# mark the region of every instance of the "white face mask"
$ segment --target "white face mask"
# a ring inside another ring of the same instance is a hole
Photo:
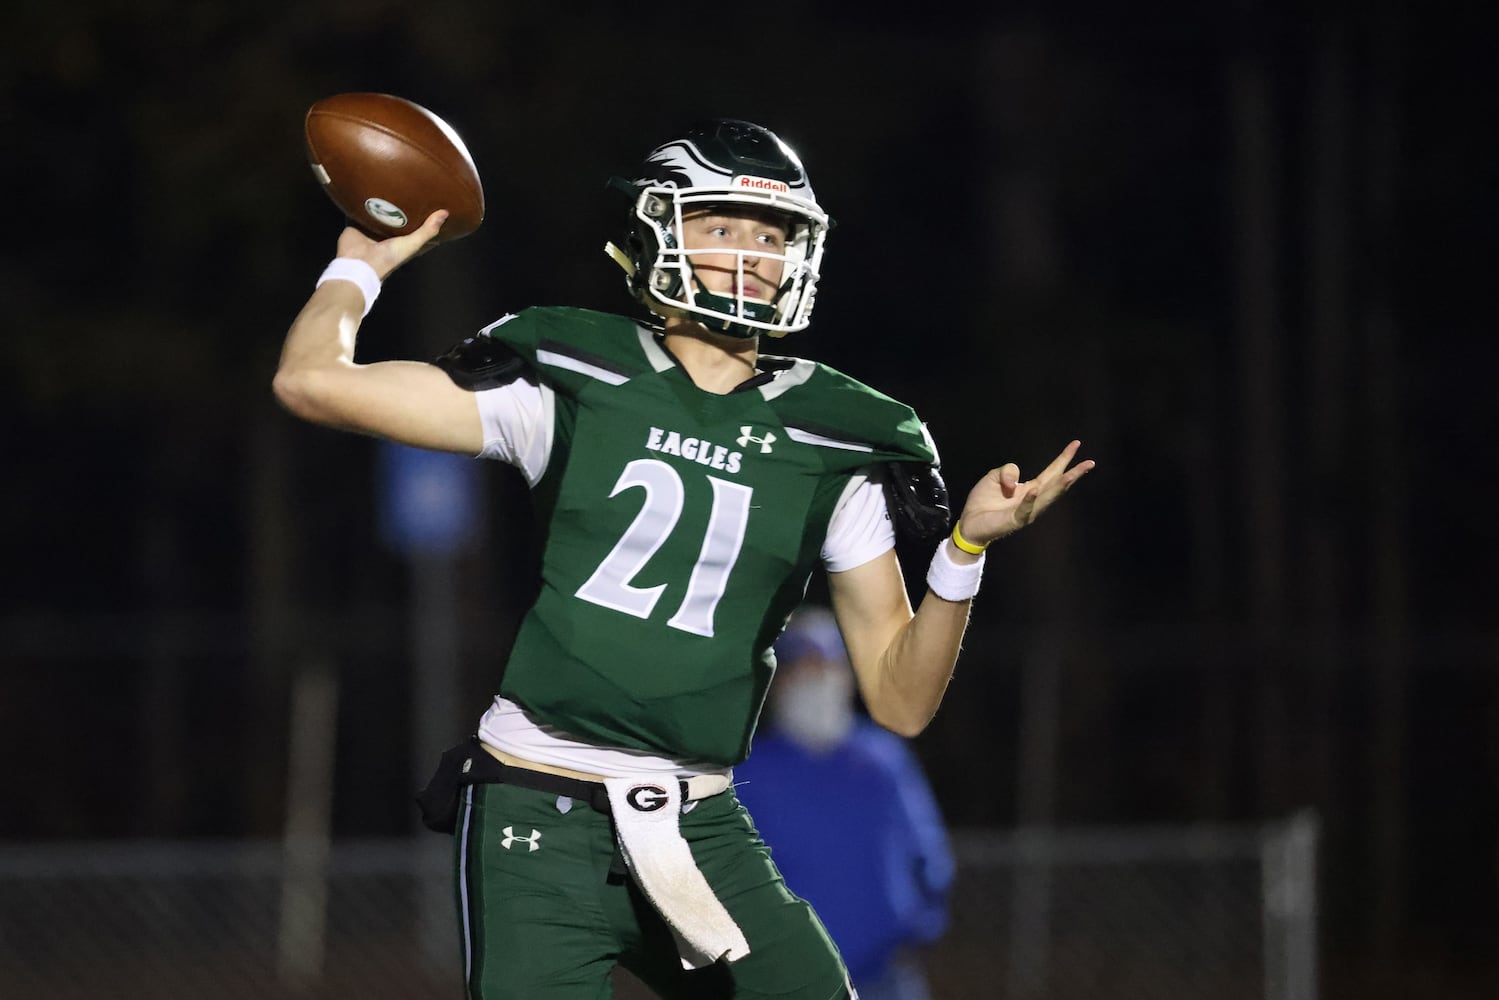
[[[799,669],[776,676],[770,708],[775,725],[790,738],[808,749],[818,752],[829,750],[843,740],[853,726],[855,715],[852,699],[851,678],[846,669]]]

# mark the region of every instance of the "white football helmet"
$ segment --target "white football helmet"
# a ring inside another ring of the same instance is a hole
[[[817,203],[797,155],[771,131],[746,121],[718,119],[700,123],[649,153],[634,181],[615,180],[634,195],[624,249],[610,242],[605,249],[626,272],[629,292],[655,313],[685,313],[712,330],[744,338],[766,334],[777,337],[806,328],[810,322],[825,238],[833,222]],[[786,216],[789,236],[780,251],[737,250],[741,270],[747,257],[777,260],[783,265],[781,283],[769,302],[746,298],[743,293],[717,294],[708,291],[694,273],[689,256],[701,249],[682,246],[683,216],[698,207],[745,205]]]

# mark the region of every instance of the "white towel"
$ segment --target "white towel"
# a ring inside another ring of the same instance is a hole
[[[684,969],[693,969],[711,965],[720,958],[733,962],[751,951],[741,929],[719,900],[696,865],[678,824],[682,806],[679,782],[635,775],[605,779],[621,853],[635,880],[674,932]]]

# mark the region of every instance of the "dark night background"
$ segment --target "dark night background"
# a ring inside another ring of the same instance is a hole
[[[1012,459],[1032,474],[1074,435],[1100,466],[1054,513],[995,552],[948,702],[917,745],[953,825],[1258,822],[1313,808],[1322,820],[1324,997],[1492,996],[1499,978],[1499,647],[1493,585],[1493,282],[1499,76],[1481,4],[963,4],[883,13],[830,2],[691,13],[669,7],[356,2],[292,5],[23,2],[6,7],[0,82],[8,218],[0,386],[6,420],[0,694],[4,841],[264,836],[280,830],[290,680],[312,662],[335,664],[341,683],[335,832],[355,837],[410,829],[413,565],[380,542],[376,445],[297,423],[276,408],[269,389],[281,336],[332,252],[341,220],[311,178],[302,149],[302,113],[318,97],[353,89],[394,92],[433,108],[463,133],[487,187],[487,219],[479,233],[417,260],[389,283],[361,338],[361,357],[429,357],[504,312],[538,302],[626,308],[618,273],[600,250],[622,214],[603,183],[700,113],[762,121],[800,152],[822,203],[835,217],[813,331],[766,349],[818,357],[912,404],[930,424],[958,495],[989,467]],[[484,524],[454,565],[462,654],[459,735],[487,701],[525,586],[524,488],[504,468],[484,468]],[[1028,665],[1055,658],[1054,743],[1036,742]],[[921,580],[927,554],[903,549],[910,581]]]

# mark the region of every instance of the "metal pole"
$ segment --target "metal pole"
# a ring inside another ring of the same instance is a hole
[[[1262,876],[1262,923],[1265,963],[1264,1000],[1315,1000],[1318,988],[1317,953],[1317,872],[1316,853],[1321,823],[1309,809],[1266,829],[1261,846]]]
[[[419,552],[411,555],[414,589],[412,608],[413,700],[412,789],[423,787],[442,751],[459,741],[463,722],[458,705],[459,638],[457,569],[455,557],[446,552]],[[437,969],[451,964],[454,956],[454,904],[451,887],[446,879],[421,879],[418,888],[418,913],[422,950],[427,962]],[[417,832],[416,848],[421,872],[441,870],[452,846],[450,839],[427,832],[412,813]]]
[[[331,809],[338,695],[336,671],[325,663],[313,663],[296,676],[292,693],[287,804],[283,845],[283,874],[278,941],[278,968],[282,981],[293,984],[314,981],[321,975],[325,946],[327,905],[327,873],[331,834]]]
[[[1061,644],[1054,628],[1046,628],[1032,644],[1023,665],[1024,677],[1021,724],[1019,827],[1016,832],[1018,859],[1012,903],[1010,955],[1006,973],[1008,982],[1006,996],[1014,1000],[1048,995],[1050,980],[1050,952],[1053,872],[1047,844],[1055,817]]]

